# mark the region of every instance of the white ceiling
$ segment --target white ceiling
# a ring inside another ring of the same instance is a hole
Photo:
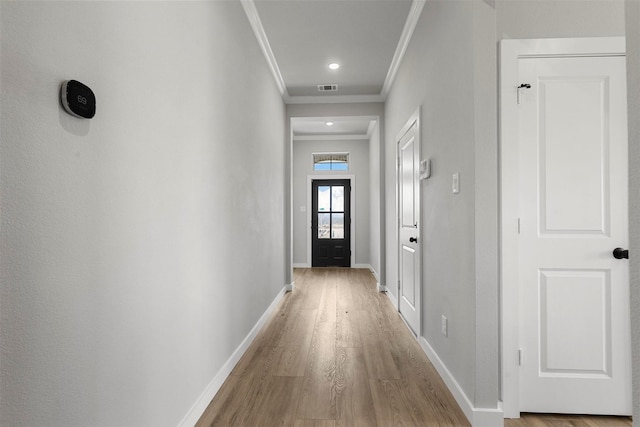
[[[246,12],[285,101],[289,103],[383,102],[423,6],[423,0],[241,0]],[[370,118],[336,118],[332,120],[335,124],[331,127],[325,126],[326,118],[299,120],[293,123],[293,133],[300,139],[318,138],[319,135],[359,137],[368,137],[371,124]],[[318,92],[317,84],[338,84],[338,92]],[[330,70],[327,65],[332,62],[338,62],[341,66],[337,71]]]
[[[294,141],[333,139],[350,140],[369,139],[374,128],[377,117],[359,116],[357,117],[337,117],[293,118],[292,123],[292,129]],[[327,122],[331,122],[332,126],[327,126]]]
[[[376,95],[380,93],[410,10],[412,0],[257,0],[255,4],[265,32],[290,96]],[[317,89],[317,84],[339,84],[338,93],[320,93]],[[328,64],[335,61],[341,64],[341,69],[334,71],[329,69]]]

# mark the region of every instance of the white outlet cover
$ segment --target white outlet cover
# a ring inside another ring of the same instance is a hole
[[[453,194],[458,194],[459,192],[459,172],[457,172],[453,174],[452,179],[452,190]]]

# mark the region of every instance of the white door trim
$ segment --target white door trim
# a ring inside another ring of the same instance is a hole
[[[625,37],[606,37],[602,38],[535,39],[501,40],[500,47],[500,139],[501,233],[501,278],[501,322],[500,331],[502,338],[502,364],[501,369],[502,395],[505,418],[518,418],[520,414],[519,391],[519,338],[518,257],[517,231],[518,227],[518,195],[519,189],[518,160],[518,112],[516,103],[518,80],[518,59],[526,57],[583,56],[625,56]]]
[[[350,236],[350,251],[351,249],[350,263],[351,267],[355,267],[356,245],[355,239],[356,221],[356,208],[355,204],[356,184],[356,176],[352,174],[318,174],[316,175],[307,175],[307,195],[306,208],[307,216],[306,220],[307,228],[307,247],[306,266],[311,268],[312,262],[312,231],[311,227],[312,199],[312,184],[313,180],[350,180],[351,189],[350,194],[350,215],[351,219]]]
[[[400,288],[400,272],[401,266],[400,243],[400,220],[401,216],[400,195],[400,187],[401,181],[399,164],[400,156],[399,142],[415,123],[416,129],[416,143],[418,147],[418,156],[420,160],[422,153],[421,146],[420,107],[410,116],[410,117],[395,138],[395,165],[396,187],[396,222],[395,226],[396,240],[396,248],[397,264],[398,268],[396,280],[396,308],[400,313],[400,303],[401,299]],[[419,278],[420,284],[419,307],[419,323],[415,333],[418,340],[422,337],[422,306],[421,302],[422,294],[423,273],[422,264],[422,247],[423,237],[421,231],[423,227],[421,223],[422,218],[421,213],[421,194],[418,190],[418,204],[417,208],[418,214],[418,227],[417,227],[419,255],[419,269],[420,273]],[[418,181],[418,188],[420,191],[420,184]]]

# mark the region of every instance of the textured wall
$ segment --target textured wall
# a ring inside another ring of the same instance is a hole
[[[0,424],[4,426],[169,426],[178,424],[285,284],[284,231],[284,106],[239,2],[1,2],[1,223]],[[62,111],[58,99],[60,81],[73,78],[90,85],[97,96],[97,115],[91,121],[75,119]]]

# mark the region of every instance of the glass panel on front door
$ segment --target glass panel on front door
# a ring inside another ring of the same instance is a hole
[[[344,239],[344,213],[332,213],[332,217],[331,238],[334,239]]]
[[[318,239],[329,239],[331,232],[331,213],[318,213]]]
[[[318,186],[317,189],[318,210],[317,214],[318,226],[318,239],[344,239],[344,185],[336,185],[334,186]]]
[[[344,186],[332,186],[332,212],[344,212]]]
[[[331,212],[331,186],[318,186],[318,211],[323,212]]]

